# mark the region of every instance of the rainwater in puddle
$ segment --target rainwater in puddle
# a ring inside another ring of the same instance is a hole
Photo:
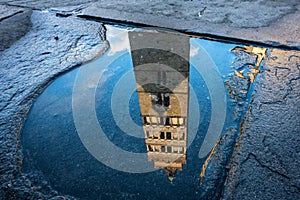
[[[61,76],[51,83],[35,101],[28,115],[22,134],[22,144],[24,156],[23,173],[29,173],[33,170],[41,171],[52,187],[61,193],[71,195],[81,199],[198,199],[201,168],[207,156],[218,139],[234,122],[233,107],[229,100],[228,92],[224,84],[229,74],[234,74],[234,69],[230,67],[235,56],[231,51],[236,45],[217,42],[189,37],[185,35],[163,31],[140,29],[127,29],[123,27],[107,26],[107,37],[110,47],[104,55]]]

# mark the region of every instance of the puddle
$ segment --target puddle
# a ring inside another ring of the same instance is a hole
[[[201,169],[210,152],[221,136],[232,127],[238,129],[241,120],[248,106],[249,98],[249,85],[256,74],[248,78],[238,67],[240,55],[231,51],[239,45],[205,40],[163,30],[127,29],[123,27],[107,26],[107,38],[111,48],[101,57],[69,72],[57,78],[34,102],[22,131],[22,144],[24,156],[23,173],[29,173],[34,170],[41,171],[52,187],[61,193],[84,199],[158,199],[163,198],[188,199],[199,199]],[[246,81],[244,96],[235,91],[241,91],[239,84],[235,85],[235,79]],[[239,54],[247,57],[247,52],[239,50]]]

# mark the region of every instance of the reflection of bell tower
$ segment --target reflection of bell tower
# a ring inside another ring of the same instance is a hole
[[[148,160],[154,162],[154,167],[164,169],[168,176],[171,183],[177,170],[182,170],[183,164],[186,164],[186,159],[188,115],[189,81],[189,38],[183,35],[166,33],[150,32],[129,32],[129,38],[136,82],[142,120],[148,157]]]

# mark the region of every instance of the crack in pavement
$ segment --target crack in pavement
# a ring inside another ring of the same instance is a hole
[[[247,157],[243,162],[242,160],[241,165],[245,164],[251,157],[255,159],[256,161],[261,167],[266,168],[272,172],[277,174],[289,180],[291,179],[290,177],[282,173],[277,171],[278,170],[273,169],[269,166],[264,164],[259,160],[255,154],[251,152],[252,153],[249,153]]]

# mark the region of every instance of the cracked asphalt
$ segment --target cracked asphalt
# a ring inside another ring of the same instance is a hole
[[[236,105],[237,120],[238,126],[231,129],[222,137],[209,161],[204,174],[202,199],[300,199],[300,122],[299,118],[300,110],[300,79],[300,28],[298,22],[300,18],[300,3],[296,0],[290,0],[282,2],[253,0],[255,1],[222,0],[208,1],[127,1],[95,1],[91,0],[81,1],[34,1],[20,0],[10,1],[0,0],[0,100],[0,199],[60,199],[73,197],[60,193],[51,187],[40,172],[32,172],[32,174],[22,174],[22,147],[20,141],[20,132],[27,113],[35,97],[58,75],[101,55],[108,47],[103,26],[99,20],[164,27],[196,34],[204,38],[219,40],[228,39],[248,44],[267,47],[267,55],[261,65],[261,71],[252,85],[249,80],[234,76],[229,79],[227,86],[232,95],[232,103]],[[246,65],[247,70],[257,59],[254,54],[237,51],[238,56],[243,59],[232,64],[237,70]],[[248,89],[253,89],[249,107],[245,106]],[[245,113],[245,117],[239,119],[240,113]]]

